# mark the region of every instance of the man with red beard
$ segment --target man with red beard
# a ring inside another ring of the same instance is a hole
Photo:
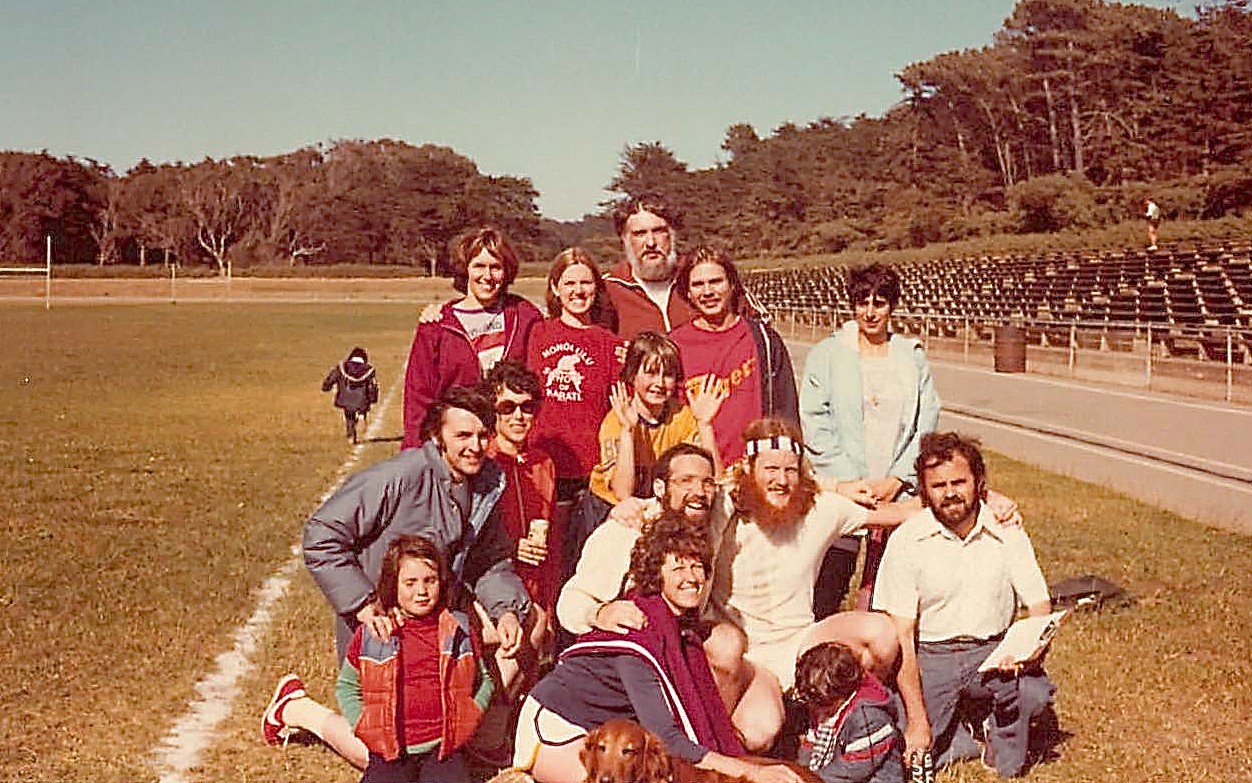
[[[748,640],[743,663],[736,673],[742,696],[732,714],[749,748],[769,747],[781,727],[784,718],[782,694],[793,683],[796,658],[805,650],[821,642],[838,641],[852,649],[865,669],[880,677],[889,677],[900,651],[891,621],[882,615],[865,612],[845,612],[815,624],[813,612],[813,585],[826,548],[837,538],[870,526],[887,527],[897,525],[916,507],[916,503],[887,504],[873,511],[860,506],[840,493],[821,490],[803,456],[804,446],[798,426],[780,419],[763,419],[752,422],[744,431],[747,458],[733,469],[729,497],[733,507],[712,573],[711,611],[741,629]]]

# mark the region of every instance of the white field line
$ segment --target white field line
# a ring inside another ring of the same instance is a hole
[[[203,753],[217,737],[218,725],[229,715],[239,691],[239,681],[256,667],[252,658],[260,640],[271,623],[275,606],[286,593],[302,561],[300,546],[293,545],[290,557],[277,572],[266,579],[258,592],[253,614],[233,633],[233,648],[217,656],[215,669],[196,683],[195,690],[198,696],[152,752],[152,765],[158,773],[161,783],[189,783],[188,772],[200,764]],[[365,443],[355,445],[350,455],[339,467],[329,487],[323,494],[319,503],[326,501],[360,462]],[[387,410],[403,386],[402,380],[393,384],[372,418],[365,433],[365,441],[377,437]]]

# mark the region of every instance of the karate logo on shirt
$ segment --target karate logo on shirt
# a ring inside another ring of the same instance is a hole
[[[579,369],[580,365],[587,367],[594,366],[596,361],[580,348],[568,342],[562,342],[550,346],[542,352],[542,357],[547,360],[560,351],[567,352],[558,358],[555,366],[543,368],[545,388],[545,397],[565,402],[583,402],[582,386],[585,375]]]

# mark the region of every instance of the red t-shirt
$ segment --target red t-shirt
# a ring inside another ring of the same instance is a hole
[[[554,317],[535,324],[529,332],[527,366],[538,374],[544,390],[543,402],[532,437],[532,442],[551,456],[556,466],[556,475],[561,478],[586,478],[599,460],[598,430],[601,422],[610,409],[609,390],[618,377],[621,367],[616,353],[623,340],[604,328],[595,326],[583,329],[572,327]]]
[[[398,631],[400,646],[400,686],[403,708],[402,719],[404,747],[412,747],[440,739],[442,735],[442,707],[440,695],[442,691],[439,675],[438,622],[439,612],[435,611],[423,618],[407,618]]]
[[[722,463],[726,466],[744,455],[742,432],[748,423],[763,416],[759,357],[747,322],[741,317],[736,325],[723,332],[713,332],[698,327],[692,322],[679,327],[669,334],[679,348],[684,373],[687,398],[691,398],[706,376],[712,372],[722,384],[728,384],[731,393],[712,422]]]

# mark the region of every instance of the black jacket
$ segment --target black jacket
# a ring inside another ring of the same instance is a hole
[[[745,318],[763,369],[761,376],[762,411],[764,416],[782,419],[800,426],[797,390],[793,368],[789,353],[780,335],[770,325],[750,317]]]
[[[378,399],[379,391],[374,368],[370,365],[364,351],[355,348],[345,360],[331,369],[322,384],[322,392],[336,388],[334,404],[338,408],[357,413],[366,413]]]

